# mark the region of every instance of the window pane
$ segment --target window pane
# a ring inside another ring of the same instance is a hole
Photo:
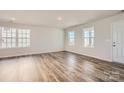
[[[90,46],[89,45],[89,38],[85,38],[84,41],[85,42],[84,45],[86,47]]]
[[[6,43],[2,43],[2,48],[6,48]]]
[[[2,38],[2,48],[6,48],[6,38]]]
[[[7,42],[10,43],[11,42],[11,38],[7,38]]]
[[[74,39],[70,39],[70,42],[74,42]]]
[[[12,42],[16,42],[16,38],[12,38]]]
[[[23,43],[23,47],[27,47],[27,43]]]
[[[16,33],[12,33],[12,37],[16,37]]]
[[[28,40],[26,41],[30,43],[30,39],[26,39]]]
[[[18,33],[21,34],[22,32],[22,30],[20,29],[18,29]]]
[[[94,31],[91,31],[91,37],[94,37]]]
[[[18,42],[18,46],[21,47],[28,47],[29,44],[30,46],[30,30],[24,29],[20,29],[20,31],[19,29],[20,33],[18,33],[19,38]],[[21,41],[21,45],[20,43]]]
[[[11,30],[9,30],[11,29],[7,30],[7,37],[11,37]]]
[[[7,43],[7,47],[10,48],[11,48],[11,43]]]
[[[6,37],[6,31],[2,31],[2,37]]]
[[[22,43],[18,43],[18,47],[22,47]]]
[[[89,28],[83,29],[84,41],[84,47],[94,47],[94,36],[95,38],[94,33],[94,27]]]
[[[14,28],[12,28],[12,33],[16,33],[16,29]]]
[[[30,46],[30,42],[27,42],[27,46]]]
[[[24,34],[23,32],[22,37],[25,38],[25,33]]]
[[[18,39],[19,44],[21,42],[23,42],[23,39]]]
[[[89,32],[90,31],[84,31],[84,37],[90,37]]]
[[[2,43],[6,43],[6,38],[2,38]]]
[[[27,38],[30,38],[30,34],[27,34]]]
[[[28,29],[19,29],[7,27],[0,27],[2,40],[1,41],[2,48],[9,48],[16,47],[17,43],[18,45],[18,47],[28,47],[26,46],[30,45],[30,30]]]
[[[75,43],[75,32],[68,32],[69,44],[71,46],[73,46]]]
[[[91,38],[91,47],[94,47],[94,38]]]
[[[26,43],[28,41],[25,39],[23,39],[23,42]]]
[[[16,29],[12,29],[12,37],[16,37]]]
[[[16,43],[12,43],[12,47],[16,47]]]
[[[23,36],[22,32],[21,34],[20,32],[18,35],[19,38],[22,38]]]

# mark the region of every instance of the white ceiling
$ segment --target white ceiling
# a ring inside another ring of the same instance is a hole
[[[60,10],[33,10],[35,11],[31,10],[27,10],[23,11],[17,10],[19,11],[15,10],[17,11],[11,10],[0,10],[0,19],[5,18],[3,19],[8,18],[15,18],[15,19],[14,23],[18,23],[32,25],[45,26],[61,28],[65,28],[76,25],[81,24],[94,20],[102,19],[102,18],[114,15],[120,12],[119,10],[62,10],[64,11]],[[57,20],[58,17],[62,17],[62,20],[60,21]]]

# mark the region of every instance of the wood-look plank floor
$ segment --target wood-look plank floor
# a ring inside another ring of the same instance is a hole
[[[41,54],[26,56],[12,58],[0,59],[0,81],[3,82],[86,82],[86,81],[90,82],[95,81],[99,82],[100,81],[105,81],[109,82],[114,81],[124,81],[124,65],[122,64],[112,63],[85,56],[73,53],[67,52],[57,52],[53,53],[49,53]]]

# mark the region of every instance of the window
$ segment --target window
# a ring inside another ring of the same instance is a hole
[[[9,48],[24,47],[29,47],[30,45],[30,30],[28,29],[19,29],[7,27],[0,27],[0,48]]]
[[[74,46],[75,44],[75,32],[71,31],[72,32],[68,32],[68,34],[69,46]]]
[[[1,48],[12,48],[16,47],[16,29],[14,28],[8,28],[0,27],[1,33]]]
[[[18,31],[18,47],[29,47],[30,45],[30,30],[28,30],[22,29],[24,30],[20,29]]]
[[[84,41],[84,47],[89,47],[93,48],[94,46],[94,36],[95,38],[94,33],[94,27],[89,27],[91,28],[85,28],[83,29]]]

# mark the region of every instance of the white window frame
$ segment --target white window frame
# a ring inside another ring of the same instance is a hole
[[[31,33],[29,29],[18,29],[17,33],[18,31],[18,47],[29,47],[30,45],[30,33]]]
[[[1,48],[15,48],[16,46],[16,29],[15,28],[1,27],[0,26],[1,36],[1,40],[0,45],[1,43]]]
[[[30,37],[31,31],[30,29],[20,29],[8,27],[0,26],[0,49],[15,48],[23,48],[30,47],[30,43],[31,39]],[[22,34],[21,40],[22,38],[22,46],[19,46],[19,38],[20,40],[19,34],[20,36],[19,31],[20,31],[24,32]]]
[[[95,46],[95,32],[94,27],[90,27],[86,28],[83,28],[83,37],[84,45],[82,45],[86,48],[94,48]]]
[[[68,45],[71,46],[75,46],[76,33],[75,31],[69,31],[68,34]],[[72,35],[71,36],[71,34],[72,34]]]

